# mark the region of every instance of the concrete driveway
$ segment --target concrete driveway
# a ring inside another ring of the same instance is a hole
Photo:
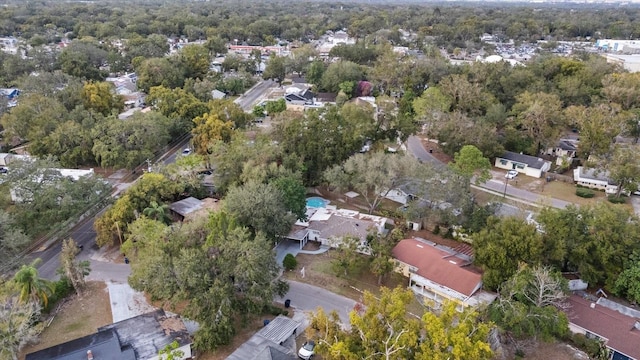
[[[300,250],[300,242],[286,239],[284,239],[275,247],[276,255],[276,262],[280,265],[282,265],[283,260],[287,253],[291,253],[295,257]]]

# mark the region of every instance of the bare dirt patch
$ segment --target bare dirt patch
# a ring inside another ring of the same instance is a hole
[[[431,155],[442,163],[446,164],[452,161],[452,157],[444,153],[437,143],[430,141],[427,139],[422,138],[421,141],[423,146],[427,152],[431,152]]]
[[[587,355],[580,351],[564,343],[547,343],[539,342],[531,349],[525,353],[524,359],[537,360],[586,360],[590,358]]]
[[[24,359],[26,354],[43,349],[78,338],[94,333],[98,328],[112,323],[111,306],[110,308],[109,296],[106,285],[102,282],[89,282],[85,293],[81,298],[73,294],[56,308],[55,317],[49,326],[41,334],[39,343],[27,347],[21,352],[20,359]],[[48,324],[48,318],[44,324]]]

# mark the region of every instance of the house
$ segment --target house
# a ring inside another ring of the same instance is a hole
[[[574,294],[568,298],[569,307],[565,311],[569,321],[569,328],[571,332],[585,335],[586,337],[602,340],[610,352],[609,358],[616,360],[640,360],[640,315],[637,311],[619,306],[613,307],[604,305],[602,301],[612,303],[602,298],[595,302]]]
[[[567,139],[562,139],[564,140],[560,140],[556,146],[548,148],[545,153],[547,155],[556,157],[556,165],[561,166],[565,163],[569,163],[570,164],[577,155],[577,147],[575,142]]]
[[[121,360],[159,360],[158,352],[176,340],[179,346],[176,350],[181,351],[183,355],[175,360],[192,359],[191,344],[191,338],[182,320],[176,314],[166,314],[161,308],[156,311],[144,314],[99,328],[96,333],[26,355],[25,360],[71,360],[82,359]]]
[[[609,179],[609,174],[607,171],[580,166],[573,170],[574,182],[578,185],[594,189],[603,190],[608,194],[616,194],[618,190],[618,186]]]
[[[4,97],[8,100],[10,101],[15,99],[16,98],[20,95],[20,90],[19,90],[15,88],[0,88],[0,95]]]
[[[542,177],[543,173],[549,170],[552,162],[537,157],[516,153],[507,151],[501,156],[495,158],[495,166],[502,169],[511,170],[515,170],[528,176],[538,178]]]
[[[284,98],[288,105],[310,105],[314,103],[314,99],[315,95],[307,88],[303,86],[301,90],[300,86],[291,86],[286,89],[285,92]]]
[[[0,166],[4,166],[2,167],[9,165],[13,160],[15,155],[7,153],[0,153]]]
[[[295,338],[300,323],[282,315],[281,314],[265,326],[239,347],[230,355],[225,359],[230,360],[245,360],[249,359],[260,360],[293,360],[297,359]]]
[[[219,90],[215,89],[211,91],[211,95],[212,99],[216,100],[219,99],[225,99],[227,96],[227,94]]]
[[[472,261],[470,256],[455,251],[420,238],[411,238],[400,241],[392,250],[392,255],[395,261],[395,271],[409,278],[409,287],[417,294],[432,302],[431,307],[438,308],[445,301],[453,301],[457,303],[459,311],[464,307],[490,303],[495,299],[496,295],[482,290],[482,275],[480,271],[472,266]]]
[[[350,236],[359,239],[362,252],[367,252],[367,235],[373,232],[378,233],[384,233],[387,219],[383,217],[360,213],[356,211],[344,209],[338,209],[333,206],[328,206],[324,208],[307,208],[307,221],[297,221],[294,225],[291,232],[287,236],[288,239],[300,241],[300,249],[310,240],[319,242],[323,245],[335,247],[339,246],[343,237]]]
[[[217,199],[207,198],[200,200],[193,197],[189,197],[173,203],[169,205],[171,216],[175,221],[189,221],[201,216],[206,215],[221,208],[221,202]]]

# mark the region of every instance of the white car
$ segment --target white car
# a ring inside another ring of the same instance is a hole
[[[185,156],[190,155],[192,153],[192,149],[188,148],[186,148],[182,151],[182,155]]]
[[[299,350],[298,353],[298,357],[302,359],[307,360],[312,358],[315,352],[315,342],[313,341],[306,341]]]
[[[515,170],[509,170],[505,176],[507,179],[511,179],[515,178],[518,174],[519,173]]]

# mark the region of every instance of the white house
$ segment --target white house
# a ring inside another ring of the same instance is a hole
[[[570,163],[576,158],[577,154],[577,147],[575,141],[564,139],[560,140],[556,146],[548,148],[545,153],[546,155],[555,156],[556,158],[556,165],[561,166],[566,162]]]
[[[307,221],[297,221],[292,230],[287,236],[288,239],[300,241],[301,248],[310,240],[319,242],[323,245],[334,247],[339,246],[343,237],[350,236],[358,238],[364,252],[367,245],[367,236],[371,233],[384,233],[387,218],[378,216],[360,213],[356,211],[344,209],[338,209],[333,206],[328,206],[325,208],[307,208]]]
[[[525,175],[538,178],[542,177],[543,173],[549,170],[551,166],[551,162],[537,157],[506,151],[502,156],[496,157],[495,162],[496,167],[507,170],[514,170]]]
[[[465,307],[491,303],[496,298],[496,294],[482,291],[482,273],[472,266],[472,261],[469,256],[459,253],[450,248],[439,246],[423,239],[413,238],[400,241],[392,250],[392,254],[395,261],[395,271],[409,278],[409,287],[417,294],[432,302],[433,308],[438,308],[445,301],[453,301],[459,305],[459,310]]]
[[[608,194],[616,194],[618,190],[618,186],[609,179],[609,173],[606,171],[580,166],[573,170],[574,176],[574,182],[578,185],[594,189],[603,190]]]

